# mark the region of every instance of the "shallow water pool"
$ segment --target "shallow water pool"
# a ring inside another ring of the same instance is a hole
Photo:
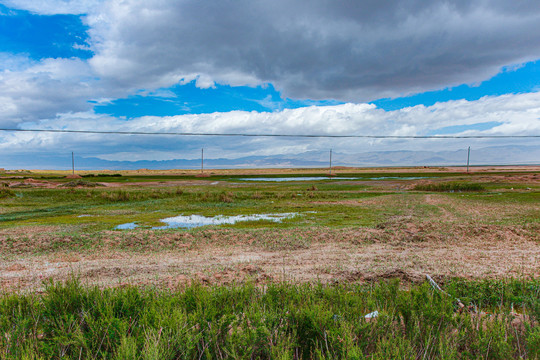
[[[292,218],[298,215],[297,213],[277,213],[275,214],[258,214],[246,215],[226,216],[220,215],[212,217],[207,217],[200,215],[181,215],[162,219],[159,220],[167,225],[154,227],[152,229],[191,228],[212,225],[232,224],[243,221],[250,221],[267,220],[275,222],[281,222],[282,220]],[[115,229],[121,230],[128,229],[133,229],[139,226],[135,222],[122,224],[115,227]]]
[[[139,226],[134,222],[129,223],[121,224],[115,227],[115,229],[122,230],[131,229],[133,229]]]
[[[411,180],[424,179],[427,177],[394,177],[388,176],[390,177],[267,177],[245,178],[240,178],[235,180],[246,181],[276,182],[297,181],[311,181],[334,180]]]

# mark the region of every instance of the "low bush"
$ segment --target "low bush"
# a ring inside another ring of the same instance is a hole
[[[0,200],[1,198],[5,198],[14,197],[15,195],[15,194],[11,189],[4,187],[0,187]]]
[[[466,183],[449,182],[445,183],[437,183],[421,184],[417,184],[414,188],[414,190],[419,191],[442,192],[475,192],[484,191],[485,187],[481,184],[477,183]]]
[[[70,188],[77,187],[96,187],[105,186],[103,185],[98,183],[82,180],[78,179],[80,180],[77,180],[71,181],[61,185],[61,187],[66,187]]]

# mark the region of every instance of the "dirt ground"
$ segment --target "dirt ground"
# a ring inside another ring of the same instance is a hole
[[[473,278],[540,277],[540,247],[539,228],[487,225],[482,226],[437,224],[432,223],[414,224],[404,219],[394,219],[387,226],[383,225],[379,228],[317,229],[280,229],[265,234],[266,240],[260,241],[262,232],[253,233],[231,229],[201,231],[193,235],[189,233],[150,233],[137,232],[125,233],[121,239],[115,232],[104,233],[105,245],[90,251],[47,251],[40,254],[29,253],[24,250],[29,244],[17,244],[13,233],[10,255],[0,260],[0,287],[6,291],[43,290],[43,280],[64,280],[74,275],[86,283],[107,286],[120,286],[124,284],[151,285],[174,288],[196,280],[210,285],[248,281],[263,283],[269,281],[320,282],[364,282],[387,277],[399,277],[406,282],[421,282],[427,274],[442,282],[451,277]],[[25,241],[43,242],[43,233],[36,229],[34,236],[26,234]],[[149,236],[145,246],[141,239]]]

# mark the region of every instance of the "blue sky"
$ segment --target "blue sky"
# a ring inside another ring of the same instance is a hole
[[[88,27],[83,24],[80,16],[70,15],[43,15],[33,14],[27,11],[12,9],[0,4],[0,51],[12,54],[23,54],[34,60],[39,60],[45,58],[64,58],[77,57],[83,59],[87,59],[92,56],[92,51],[86,50],[88,37],[87,31]]]
[[[501,69],[501,72],[490,78],[477,84],[464,84],[435,91],[429,91],[407,97],[403,97],[392,99],[386,98],[375,100],[372,103],[386,110],[394,110],[402,108],[421,104],[427,106],[440,102],[463,99],[468,100],[477,100],[485,96],[491,96],[532,92],[540,90],[540,61],[532,61],[524,64],[520,64],[517,68],[507,67]]]
[[[253,87],[223,85],[217,84],[209,88],[197,88],[194,80],[186,84],[161,89],[148,93],[142,91],[138,94],[131,95],[126,98],[115,99],[105,104],[97,104],[94,109],[96,113],[129,118],[151,115],[152,116],[170,116],[184,114],[195,114],[232,111],[236,110],[264,112],[298,108],[308,106],[321,106],[342,104],[342,102],[334,100],[296,100],[284,97],[270,84]]]
[[[307,106],[318,106],[344,104],[336,99],[322,100],[295,100],[285,97],[270,84],[254,87],[241,86],[235,87],[217,84],[213,87],[205,89],[196,88],[194,80],[186,84],[158,90],[153,93],[141,95],[135,94],[123,99],[116,99],[106,104],[95,106],[95,112],[130,118],[147,115],[162,116],[171,116],[179,114],[222,112],[237,110],[254,111],[272,111],[297,108]],[[462,99],[469,100],[477,100],[485,96],[525,93],[538,91],[540,86],[540,61],[534,61],[523,64],[516,69],[503,69],[499,74],[478,84],[464,84],[435,91],[429,91],[405,97],[379,99],[369,102],[385,110],[395,110],[418,105],[430,106],[436,103]],[[463,130],[472,129],[484,130],[495,126],[498,122],[486,123],[490,127],[473,125],[469,127],[465,125],[454,128]]]
[[[336,3],[329,12],[327,1],[316,1],[309,12],[280,0],[271,9],[259,4],[229,4],[227,8],[214,1],[205,9],[192,1],[162,3],[106,0],[88,1],[83,7],[76,1],[51,1],[0,0],[0,69],[4,87],[0,87],[3,109],[2,127],[99,127],[110,129],[154,126],[154,130],[164,129],[214,131],[229,129],[248,132],[333,133],[407,134],[424,135],[475,133],[527,134],[538,129],[536,94],[540,91],[540,37],[533,31],[540,17],[538,9],[507,8],[494,3],[489,10],[505,18],[500,26],[485,19],[476,19],[478,8],[450,8],[437,1],[423,8],[408,6],[394,13],[394,23],[384,18],[373,24],[378,5],[359,5],[355,11],[340,9]],[[19,146],[19,152],[37,151],[49,141],[67,143],[60,139],[31,139],[36,148],[28,147],[28,141],[10,134],[8,138]],[[142,142],[131,151],[149,150],[163,160],[171,156],[168,147]],[[312,149],[327,146],[324,142],[303,147],[280,143],[272,146],[274,154]],[[121,140],[116,146],[107,146],[102,158],[128,158]],[[335,29],[318,22],[321,17],[348,24],[349,28]],[[253,152],[270,149],[262,142],[253,141],[243,144]],[[427,10],[434,18],[432,26],[441,28],[444,38],[430,30],[431,22],[421,15]],[[234,157],[237,151],[229,144],[211,144],[220,149]],[[199,148],[203,141],[182,140],[187,148]],[[427,28],[408,26],[416,20]],[[299,27],[299,18],[313,20]],[[256,22],[251,15],[258,12],[261,18]],[[367,30],[365,35],[357,35],[360,28]],[[293,11],[305,12],[296,18]],[[412,144],[400,144],[405,148],[413,148]],[[486,103],[492,104],[486,116]],[[512,32],[506,31],[515,20]]]

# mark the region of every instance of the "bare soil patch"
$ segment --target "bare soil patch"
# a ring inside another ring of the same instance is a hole
[[[3,252],[10,255],[0,259],[0,286],[6,291],[25,290],[40,290],[47,279],[64,280],[76,274],[85,283],[107,286],[118,286],[126,283],[144,285],[150,284],[173,288],[195,280],[209,284],[225,284],[248,281],[263,283],[268,281],[329,282],[372,281],[380,278],[399,277],[405,282],[422,281],[427,273],[439,281],[452,277],[473,278],[540,277],[540,243],[538,227],[512,227],[484,225],[461,225],[448,228],[448,224],[416,223],[395,219],[377,229],[368,228],[250,231],[239,231],[230,229],[202,231],[197,233],[159,233],[129,232],[121,236],[116,232],[103,233],[103,244],[90,251],[47,251],[37,254],[25,250],[29,244],[19,244],[12,237],[8,247],[2,237]],[[25,236],[25,242],[35,243],[44,241],[45,235]]]

